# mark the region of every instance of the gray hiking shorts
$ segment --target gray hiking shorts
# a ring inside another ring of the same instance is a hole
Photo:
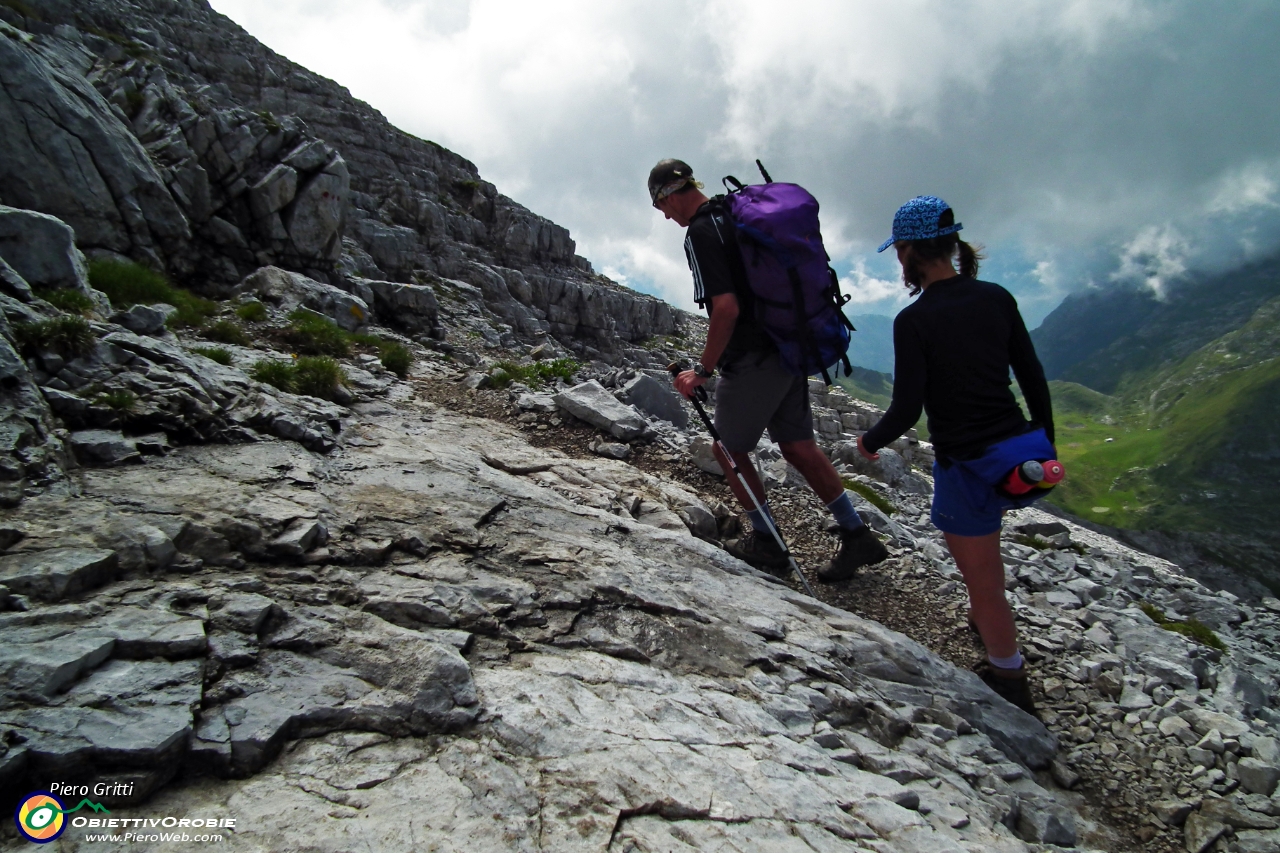
[[[784,370],[777,352],[762,357],[757,354],[746,354],[721,367],[721,376],[716,387],[714,423],[726,447],[733,453],[745,453],[754,450],[766,427],[772,440],[779,443],[809,440],[814,436],[807,377],[796,376]]]

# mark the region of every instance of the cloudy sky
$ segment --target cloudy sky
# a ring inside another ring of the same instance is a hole
[[[1011,288],[1033,328],[1069,291],[1135,280],[1159,291],[1188,271],[1225,269],[1278,250],[1280,233],[1280,6],[1272,0],[1073,0],[697,1],[577,2],[498,0],[211,0],[212,5],[278,52],[346,86],[402,128],[466,155],[504,193],[570,229],[583,255],[615,279],[691,309],[691,285],[680,248],[682,233],[649,207],[644,178],[655,161],[672,155],[687,160],[710,187],[726,174],[755,179],[753,159],[761,157],[776,179],[801,183],[820,199],[825,239],[857,313],[895,313],[906,301],[892,258],[875,253],[899,204],[916,194],[938,194],[954,206],[968,239],[987,247],[984,275]]]

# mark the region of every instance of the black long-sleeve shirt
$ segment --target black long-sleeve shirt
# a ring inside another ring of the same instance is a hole
[[[918,421],[922,408],[927,413],[930,438],[940,456],[961,459],[974,457],[994,443],[1027,430],[1028,425],[1012,391],[1008,372],[1011,366],[1032,417],[1032,426],[1043,427],[1050,442],[1055,441],[1049,387],[1013,295],[999,285],[962,276],[931,283],[916,301],[900,312],[894,322],[895,372],[892,404],[878,423],[862,437],[867,451],[875,452],[901,435]]]

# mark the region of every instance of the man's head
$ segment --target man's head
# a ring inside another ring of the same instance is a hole
[[[694,178],[691,167],[682,161],[674,159],[667,159],[660,162],[651,170],[648,181],[648,189],[654,207],[682,227],[687,227],[694,213],[707,199],[701,191],[703,184]]]

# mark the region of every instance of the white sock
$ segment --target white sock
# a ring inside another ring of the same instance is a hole
[[[1015,670],[1020,669],[1023,665],[1023,658],[1019,650],[1016,650],[1012,656],[1005,658],[998,658],[989,654],[988,657],[989,662],[995,667],[1008,670]]]

